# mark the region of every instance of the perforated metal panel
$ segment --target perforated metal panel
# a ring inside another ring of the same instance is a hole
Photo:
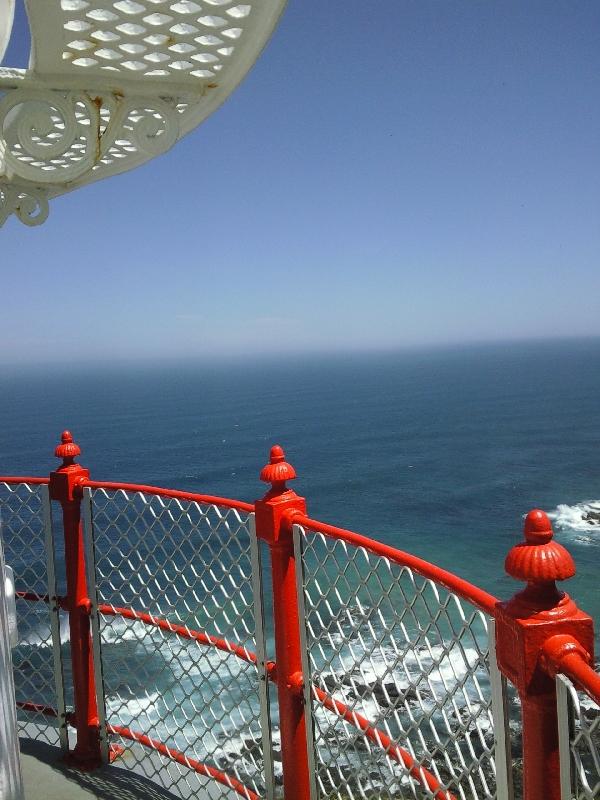
[[[62,744],[65,749],[67,744],[62,677],[59,610],[55,601],[50,603],[21,598],[17,595],[17,620],[19,640],[12,654],[19,725],[24,736],[54,745]],[[16,591],[55,597],[54,558],[50,508],[47,485],[9,484],[0,482],[0,514],[6,563],[14,569]],[[49,709],[57,710],[59,717],[53,717],[44,712]]]
[[[359,547],[295,526],[297,558],[302,567],[298,577],[306,624],[306,668],[312,685],[307,694],[313,713],[316,791],[319,798],[406,798],[449,797],[476,800],[496,797],[492,697],[488,659],[488,617],[453,593],[409,570]],[[333,699],[334,709],[327,708],[326,696]]]
[[[157,755],[149,758],[148,750],[132,744],[127,737],[110,737],[127,749],[119,763],[137,768],[166,788],[175,788],[186,797],[202,784],[209,797],[223,797],[223,787],[238,781],[261,796],[269,796],[272,783],[264,674],[254,661],[256,651],[262,652],[262,608],[256,591],[258,558],[252,515],[231,509],[142,493],[86,489],[90,524],[93,532],[102,672],[108,725],[143,734],[228,777],[219,784]],[[125,609],[133,609],[138,619],[127,618]]]

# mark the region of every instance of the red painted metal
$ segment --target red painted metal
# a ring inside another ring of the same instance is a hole
[[[194,493],[152,486],[118,482],[92,481],[87,479],[82,481],[78,488],[80,494],[84,488],[101,489],[119,491],[136,492],[188,501],[237,509],[244,512],[254,512],[254,505],[245,502],[233,499]]]
[[[575,640],[591,660],[593,651],[593,624],[591,618],[579,610],[567,594],[557,589],[555,580],[567,578],[574,574],[575,566],[568,552],[552,540],[553,533],[550,521],[544,512],[536,509],[529,513],[525,522],[525,541],[512,549],[506,560],[506,570],[515,578],[527,581],[527,587],[509,601],[497,606],[496,645],[498,665],[501,671],[517,688],[521,701],[524,771],[524,800],[560,800],[560,775],[558,741],[558,726],[555,682],[544,667],[544,644],[557,635],[566,635]]]
[[[590,654],[585,651],[579,642],[568,635],[558,634],[545,641],[542,650],[542,665],[553,678],[560,673],[569,677],[574,684],[591,698],[596,704],[600,705],[600,676],[590,664]]]
[[[9,485],[21,484],[42,485],[49,484],[49,477],[15,476],[0,476],[0,483],[5,483]]]
[[[525,522],[525,541],[511,549],[505,564],[508,573],[528,586],[505,603],[455,575],[414,556],[354,532],[322,523],[306,516],[305,501],[285,485],[297,475],[279,446],[272,448],[270,461],[260,475],[272,488],[254,505],[231,499],[136,484],[90,481],[87,471],[73,461],[80,450],[66,431],[56,452],[64,464],[50,476],[50,495],[63,506],[68,592],[65,605],[69,612],[76,708],[72,719],[78,733],[74,756],[81,767],[99,764],[98,728],[89,635],[89,603],[85,581],[79,502],[83,487],[151,494],[256,513],[256,534],[270,546],[277,666],[271,662],[267,672],[278,688],[285,800],[305,800],[309,795],[309,767],[302,690],[303,683],[292,529],[293,523],[372,552],[441,585],[496,619],[497,655],[499,669],[517,687],[522,703],[524,770],[524,800],[556,800],[560,797],[555,675],[562,672],[600,704],[600,676],[593,669],[593,623],[554,582],[572,577],[576,568],[568,552],[554,540],[549,518],[540,510],[531,511]],[[454,800],[453,796],[405,750],[340,701],[313,686],[314,696],[328,709],[362,731],[366,737],[400,763],[439,800]],[[194,631],[144,612],[104,605],[99,611],[134,619],[220,650],[255,665],[256,656],[239,645],[200,631]],[[109,730],[140,742],[216,780],[218,772],[142,734],[109,726]],[[49,479],[10,476],[0,478],[5,483],[45,484]],[[52,709],[31,703],[18,703],[21,708],[56,715]],[[20,599],[47,602],[48,597],[30,592],[17,592]],[[240,785],[241,796],[254,798],[250,790]],[[224,775],[223,784],[231,787],[231,779]]]
[[[457,800],[453,794],[443,788],[437,779],[424,767],[416,762],[409,752],[397,745],[389,736],[379,729],[373,727],[365,717],[350,708],[340,701],[333,698],[316,686],[313,686],[313,693],[326,709],[334,713],[363,732],[365,737],[383,749],[390,758],[406,767],[410,775],[415,779],[438,800]]]
[[[288,488],[281,476],[295,477],[295,472],[285,461],[285,455],[278,445],[271,449],[270,469],[264,468],[260,476],[266,481],[274,477],[271,488],[261,500],[255,502],[257,536],[267,542],[271,557],[275,646],[282,754],[284,792],[286,800],[307,800],[310,795],[310,782],[305,711],[302,697],[292,687],[292,676],[302,672],[301,647],[292,529],[290,523],[290,514],[306,512],[305,500]]]
[[[50,600],[48,595],[41,595],[33,592],[21,591],[16,591],[15,594],[16,597],[23,600],[35,602],[42,602],[49,603]]]
[[[256,664],[256,655],[241,646],[210,634],[194,630],[182,625],[172,623],[165,619],[156,617],[150,614],[127,608],[123,608],[105,604],[98,605],[98,611],[105,616],[111,615],[139,621],[145,624],[173,633],[182,638],[190,639],[233,655],[251,664]]]
[[[349,530],[340,528],[315,520],[303,515],[295,515],[293,522],[313,531],[321,533],[331,538],[345,541],[355,546],[363,548],[376,555],[384,557],[396,564],[407,567],[424,577],[441,585],[464,599],[491,616],[495,616],[496,607],[500,601],[494,596],[452,573],[413,555]]]
[[[53,717],[58,717],[58,711],[52,707],[27,701],[16,701],[17,708],[27,711]]]
[[[225,773],[189,757],[183,753],[145,735],[120,726],[107,725],[108,732],[139,743],[151,749],[156,751],[178,763],[191,769],[202,775],[206,776],[231,789],[247,800],[261,800],[259,796],[245,786],[237,779]]]
[[[68,755],[69,762],[81,769],[93,769],[101,765],[99,722],[96,701],[94,670],[92,654],[89,617],[91,606],[88,594],[85,567],[83,534],[80,512],[80,498],[77,489],[83,480],[89,478],[89,471],[73,461],[80,451],[69,431],[64,431],[54,454],[64,462],[57,470],[51,473],[49,483],[50,497],[61,503],[63,518],[69,623],[77,741],[74,751]]]
[[[254,792],[243,785],[239,780],[194,759],[190,759],[183,753],[145,735],[120,726],[107,725],[108,732],[139,743],[154,750],[171,759],[205,776],[210,778],[231,789],[248,800],[262,800]],[[29,702],[16,702],[18,708],[56,718],[58,714],[57,710],[51,707]],[[76,725],[73,716],[69,715],[67,722],[71,725]],[[124,753],[124,748],[117,747],[116,753],[120,754]]]

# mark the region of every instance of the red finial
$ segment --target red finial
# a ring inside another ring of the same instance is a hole
[[[277,488],[285,489],[285,482],[296,478],[296,473],[292,465],[285,461],[285,454],[283,448],[278,445],[274,445],[270,451],[270,463],[263,467],[260,474],[260,480],[264,482],[273,484],[274,489],[276,484],[281,485]]]
[[[61,443],[55,449],[55,457],[63,459],[63,466],[67,466],[73,463],[75,457],[81,454],[80,448],[73,440],[72,434],[66,429],[61,436]]]
[[[574,575],[576,571],[575,565],[571,556],[563,546],[553,540],[553,529],[547,514],[542,510],[534,509],[527,515],[524,527],[525,541],[513,547],[510,551],[505,562],[505,568],[508,574],[517,579],[525,581],[531,584],[539,584],[568,579]]]

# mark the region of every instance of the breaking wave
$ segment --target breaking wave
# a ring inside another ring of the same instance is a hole
[[[586,543],[600,542],[600,501],[586,501],[574,505],[560,504],[549,515],[558,530],[579,534],[576,540]]]

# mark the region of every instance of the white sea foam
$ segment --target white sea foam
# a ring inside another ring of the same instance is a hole
[[[572,505],[560,504],[549,515],[558,530],[586,535],[577,537],[579,541],[586,543],[600,542],[600,501],[587,501]]]

